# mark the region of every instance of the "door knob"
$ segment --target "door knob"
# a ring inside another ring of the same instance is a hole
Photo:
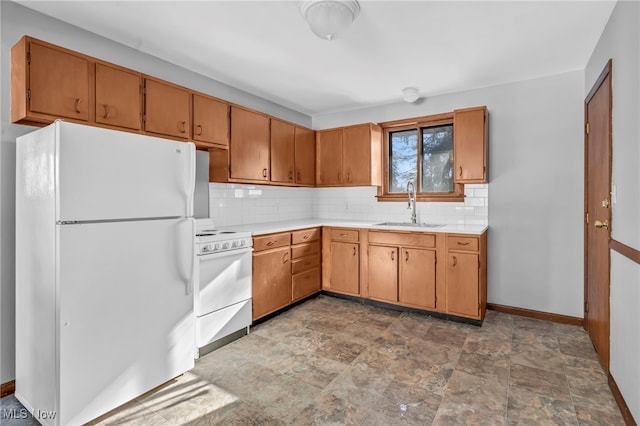
[[[609,228],[609,224],[608,220],[600,221],[601,220],[596,220],[594,223],[595,227],[598,228],[603,228],[607,229]]]

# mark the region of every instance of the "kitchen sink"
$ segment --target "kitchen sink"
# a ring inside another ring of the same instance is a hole
[[[373,225],[376,226],[400,226],[405,227],[426,228],[438,228],[444,226],[443,224],[420,223],[402,222],[384,222],[382,223],[378,223]]]

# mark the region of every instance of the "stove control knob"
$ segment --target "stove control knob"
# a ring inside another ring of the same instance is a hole
[[[220,249],[219,243],[218,245],[216,242],[214,249],[215,251],[216,249],[216,251]]]
[[[240,241],[240,246],[243,247],[241,246],[245,246],[245,241],[243,240]]]
[[[237,241],[233,241],[232,243],[232,247],[234,248],[239,246],[239,242]]]
[[[229,247],[229,243],[227,242],[225,243],[223,243],[221,248],[224,250],[224,249],[228,249]]]

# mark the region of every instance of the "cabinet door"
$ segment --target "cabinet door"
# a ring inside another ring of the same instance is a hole
[[[360,126],[345,128],[343,132],[343,161],[344,177],[343,182],[348,185],[371,185],[370,168],[371,135],[369,124]]]
[[[466,317],[479,318],[480,308],[479,281],[479,255],[472,253],[449,252],[447,262],[447,313]]]
[[[330,290],[355,295],[359,295],[360,290],[359,285],[359,244],[355,243],[338,242],[334,241],[331,244]]]
[[[487,154],[486,107],[480,107],[454,111],[454,181],[457,183],[487,183],[487,178],[486,168],[487,164]]]
[[[103,64],[97,63],[95,71],[95,121],[98,123],[130,129],[141,130],[141,74]]]
[[[238,179],[260,181],[269,181],[270,155],[270,119],[266,116],[240,108],[231,106],[231,139],[229,148],[231,173],[231,178]]]
[[[81,57],[32,42],[30,46],[30,65],[29,69],[30,111],[50,115],[54,118],[62,117],[88,121],[89,99],[89,62]]]
[[[283,183],[293,183],[295,178],[294,174],[295,164],[295,150],[294,146],[295,134],[295,125],[274,119],[271,119],[271,128],[270,132],[271,142],[271,181]]]
[[[290,256],[289,247],[285,247],[261,252],[254,253],[253,260],[252,298],[253,312],[252,316],[254,320],[277,310],[289,304],[292,296]]]
[[[151,133],[184,139],[189,139],[190,117],[190,95],[189,91],[183,88],[148,78],[145,78],[145,125],[144,130]]]
[[[399,291],[399,299],[402,303],[424,309],[436,309],[436,254],[435,250],[420,249],[414,248],[401,248],[399,271],[400,276]]]
[[[380,300],[391,302],[398,302],[398,248],[396,247],[370,245],[368,249],[369,268],[369,298]]]
[[[229,142],[229,104],[213,98],[193,93],[193,140],[197,142],[202,142],[199,145],[221,148],[228,148]]]
[[[315,142],[315,132],[312,130],[296,126],[295,129],[295,183],[302,185],[315,185],[315,157],[316,153]]]
[[[326,131],[316,133],[316,184],[320,186],[325,185],[325,186],[338,185],[342,182],[343,175],[342,174],[342,129]]]

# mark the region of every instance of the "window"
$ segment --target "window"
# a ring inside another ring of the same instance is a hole
[[[442,114],[437,116],[426,117],[399,122],[383,123],[385,142],[385,165],[386,177],[377,199],[385,201],[406,200],[406,190],[408,181],[417,182],[416,189],[420,201],[463,201],[463,186],[454,182],[453,175],[453,163],[454,159],[453,144],[453,114]]]

